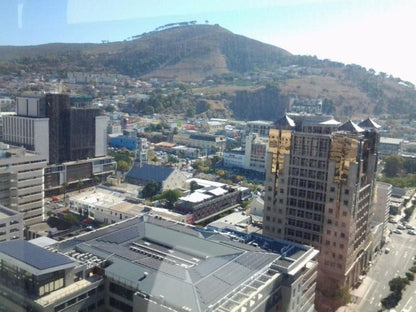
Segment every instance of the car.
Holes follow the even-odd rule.
[[[415,230],[416,228],[413,226],[409,224],[407,224],[406,227],[406,229],[411,230]]]
[[[414,230],[409,230],[407,233],[411,235],[416,235],[416,231]]]
[[[399,230],[406,230],[406,227],[403,225],[398,225],[397,228]]]
[[[385,252],[386,254],[390,253],[390,249],[389,248],[385,248]]]
[[[388,222],[392,224],[397,224],[398,222],[394,219],[389,219],[389,221]]]
[[[402,234],[402,231],[399,229],[395,229],[393,232],[393,233],[398,234]]]

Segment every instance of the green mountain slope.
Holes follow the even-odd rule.
[[[273,101],[273,94],[269,94],[265,91],[256,91],[262,100],[262,107],[272,107],[278,103],[280,112],[290,97],[317,98],[324,100],[330,112],[343,117],[358,115],[403,114],[413,114],[416,110],[416,93],[413,85],[383,74],[377,74],[358,65],[345,65],[341,63],[317,59],[317,57],[293,55],[283,49],[235,34],[219,26],[205,25],[186,25],[134,36],[134,40],[100,44],[69,44],[59,43],[26,47],[0,47],[0,74],[6,75],[22,71],[30,72],[45,72],[56,73],[64,78],[69,71],[118,73],[146,79],[152,77],[185,81],[201,81],[209,79],[214,80],[216,85],[202,92],[206,94],[226,94],[217,105],[231,110],[240,118],[244,118],[244,110],[238,108],[239,102],[247,106],[250,102],[255,106],[246,111],[256,112],[256,94],[252,95],[249,86],[244,93],[216,91],[225,88],[221,85],[231,86],[237,77],[256,76],[256,86],[261,88],[267,82],[277,85],[279,90],[279,98]],[[247,119],[263,115],[247,113]],[[261,79],[263,75],[267,76],[266,82]]]

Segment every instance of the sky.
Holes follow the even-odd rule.
[[[170,23],[196,20],[199,23],[217,24],[235,33],[280,47],[294,54],[315,55],[319,58],[342,62],[348,64],[353,63],[398,77],[416,84],[416,68],[413,61],[416,54],[413,32],[416,28],[416,1],[411,0],[222,0],[33,0],[0,0],[0,45],[31,45],[55,42],[99,42],[103,40],[120,41],[135,35],[154,30],[156,27]]]

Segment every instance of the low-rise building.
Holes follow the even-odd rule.
[[[184,187],[186,180],[186,176],[181,173],[177,168],[152,165],[144,164],[140,166],[133,166],[127,174],[126,173],[125,180],[126,182],[137,185],[143,185],[143,186],[152,181],[157,182],[160,186],[160,190],[163,191],[170,189],[179,189]]]
[[[14,240],[0,243],[0,306],[1,310],[21,312],[28,311],[56,312],[61,311],[102,311],[105,304],[105,297],[103,276],[95,273],[91,264],[81,263],[75,259],[61,253],[53,252],[23,240]]]
[[[189,215],[188,222],[192,224],[197,224],[210,219],[220,214],[238,207],[241,203],[242,192],[236,188],[232,187],[227,184],[198,179],[191,179],[187,181],[187,183],[196,182],[201,188],[197,189],[185,196],[179,198],[179,202],[175,205],[175,211]]]
[[[107,224],[111,224],[142,214],[146,211],[146,207],[133,201],[137,201],[136,198],[131,198],[128,194],[101,187],[96,187],[94,189],[70,195],[69,202],[70,211],[76,214],[79,214],[94,220],[99,223]]]
[[[137,139],[135,138],[128,137],[124,136],[118,136],[116,137],[111,137],[109,143],[110,147],[119,148],[126,148],[130,150],[136,150],[138,147]]]
[[[233,168],[244,168],[245,160],[245,152],[241,150],[233,150],[229,151],[223,152],[223,163],[224,167]]]
[[[173,142],[184,145],[201,149],[208,153],[212,153],[218,151],[224,151],[226,144],[226,140],[224,136],[219,135],[203,134],[197,133],[189,134],[185,133],[181,133],[173,136]]]
[[[44,179],[45,195],[50,196],[58,194],[62,192],[63,185],[67,184],[67,190],[76,190],[81,182],[85,186],[94,184],[100,181],[104,181],[108,176],[114,174],[116,169],[116,163],[113,157],[109,156],[103,156],[105,157],[100,157],[62,163],[57,165],[53,164],[48,165],[44,172]]]
[[[126,220],[43,248],[24,241],[15,241],[0,243],[0,297],[0,306],[9,311],[26,311],[30,310],[53,311],[158,311],[163,312],[174,311],[189,312],[236,311],[241,312],[284,311],[314,312],[315,280],[317,275],[316,250],[311,247],[255,234],[247,234],[236,232],[223,234],[149,216],[143,216]]]
[[[405,140],[396,138],[380,137],[380,141],[378,147],[379,155],[382,157],[396,155],[400,155],[402,152],[402,146]]]
[[[14,239],[23,239],[23,232],[24,228],[23,221],[23,215],[13,210],[7,208],[0,204],[0,241],[6,241]]]
[[[268,138],[262,137],[258,134],[254,133],[251,133],[245,137],[245,150],[234,150],[228,151],[223,153],[223,159],[225,167],[237,168],[241,168],[258,172],[265,173],[265,169],[267,158],[268,142]]]

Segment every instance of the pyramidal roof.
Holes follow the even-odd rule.
[[[349,120],[338,128],[338,130],[344,131],[355,132],[360,133],[365,131],[364,129],[350,120]]]
[[[325,121],[320,122],[321,125],[333,125],[335,126],[340,124],[341,123],[333,118],[332,118],[330,119],[329,119]]]
[[[358,124],[360,127],[368,129],[377,129],[381,128],[381,126],[375,122],[375,121],[368,117],[368,118]]]
[[[276,126],[279,127],[283,127],[281,126],[288,127],[295,127],[296,125],[294,121],[290,117],[285,114],[284,116],[276,121]]]

